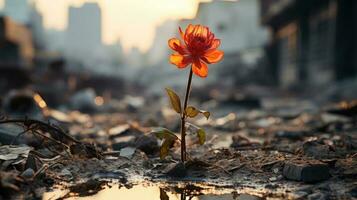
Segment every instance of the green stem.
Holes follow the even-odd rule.
[[[181,115],[181,161],[184,163],[186,160],[186,142],[185,138],[186,134],[185,120],[186,118],[185,111],[187,107],[189,97],[191,86],[193,72],[191,68],[190,72],[187,85],[185,97],[183,109]]]

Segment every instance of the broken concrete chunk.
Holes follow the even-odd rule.
[[[187,172],[185,165],[181,162],[177,163],[173,163],[169,165],[168,166],[164,171],[165,174],[171,177],[182,177],[186,176]]]
[[[263,199],[257,196],[246,194],[241,194],[238,198],[238,200],[258,200]]]
[[[120,150],[120,155],[121,157],[125,157],[129,159],[131,159],[133,156],[135,152],[136,148],[130,147],[126,147]]]
[[[29,179],[33,177],[35,173],[35,171],[31,168],[26,169],[23,173],[22,171],[21,176],[22,177],[26,179]]]
[[[284,177],[290,180],[301,181],[308,183],[318,182],[321,181],[326,180],[330,177],[328,165],[320,162],[316,161],[312,163],[306,163],[308,162],[302,163],[285,163],[284,167],[283,172]]]
[[[159,151],[159,148],[157,138],[153,136],[147,136],[146,135],[139,137],[135,142],[135,147],[139,149],[146,153],[148,155],[154,154]]]
[[[32,147],[24,146],[13,146],[5,145],[0,147],[0,160],[5,160],[3,161],[11,160],[15,160],[19,158],[27,158],[30,151],[31,149],[32,151]]]
[[[327,199],[327,195],[324,194],[320,192],[316,192],[318,193],[314,193],[307,196],[308,200],[322,200]]]
[[[62,178],[66,180],[72,180],[73,178],[73,174],[67,169],[62,169],[60,173],[58,175]]]
[[[332,154],[333,153],[328,145],[321,144],[315,141],[308,141],[303,144],[303,151],[305,155],[317,159],[329,158]]]
[[[293,140],[298,140],[303,138],[306,134],[306,132],[304,131],[291,131],[281,130],[276,133],[276,137],[281,138],[285,138]]]

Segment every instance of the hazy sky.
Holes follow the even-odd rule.
[[[68,6],[71,5],[79,6],[85,2],[98,2],[102,10],[103,32],[103,39],[105,43],[112,43],[119,39],[126,50],[131,47],[135,46],[144,51],[148,49],[150,46],[155,33],[155,26],[168,19],[187,18],[191,18],[195,16],[199,0],[33,0],[42,14],[43,12],[45,27],[47,28],[64,29],[67,25]],[[0,5],[2,6],[4,0],[0,0]]]

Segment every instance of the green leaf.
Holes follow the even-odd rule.
[[[206,134],[204,130],[205,129],[200,128],[196,133],[197,133],[197,136],[199,140],[200,145],[203,145],[205,143],[206,139]]]
[[[173,145],[176,139],[172,137],[171,137],[164,139],[164,140],[161,146],[160,151],[160,158],[163,159],[169,154],[169,151],[170,149]]]
[[[178,139],[178,137],[171,131],[165,128],[161,127],[155,127],[157,128],[153,128],[153,129],[150,133],[150,134],[154,134],[157,138],[162,140],[168,138],[173,138]]]
[[[185,113],[188,117],[193,118],[197,116],[199,114],[201,114],[204,115],[208,120],[210,116],[210,112],[202,110],[198,110],[198,109],[192,106],[189,106],[185,109]]]
[[[171,104],[173,108],[177,113],[181,113],[181,102],[179,97],[172,89],[168,88],[166,88],[166,91],[169,97]]]

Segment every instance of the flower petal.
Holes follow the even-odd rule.
[[[186,50],[185,46],[181,45],[181,41],[179,39],[175,38],[172,38],[168,40],[168,44],[171,49],[178,52],[179,53],[183,55],[187,54],[187,50]]]
[[[224,54],[224,52],[219,50],[211,50],[207,52],[206,52],[202,59],[207,63],[209,64],[213,63],[217,63],[218,62],[223,58]]]
[[[168,44],[171,49],[177,51],[177,47],[180,47],[181,45],[181,43],[179,39],[175,38],[172,38],[168,40]]]
[[[195,27],[196,26],[194,26],[191,24],[189,24],[186,29],[185,32],[185,36],[186,36],[192,33]]]
[[[215,49],[219,47],[221,43],[221,40],[219,39],[214,39],[212,42],[210,49]]]
[[[184,40],[184,34],[180,26],[179,28],[179,32],[182,39]]]
[[[189,57],[178,54],[172,54],[170,57],[170,62],[175,65],[179,68],[185,68],[191,61],[191,59]]]
[[[193,62],[192,67],[193,73],[202,78],[203,78],[207,77],[208,73],[208,69],[207,65],[203,62],[199,60],[197,60]]]

